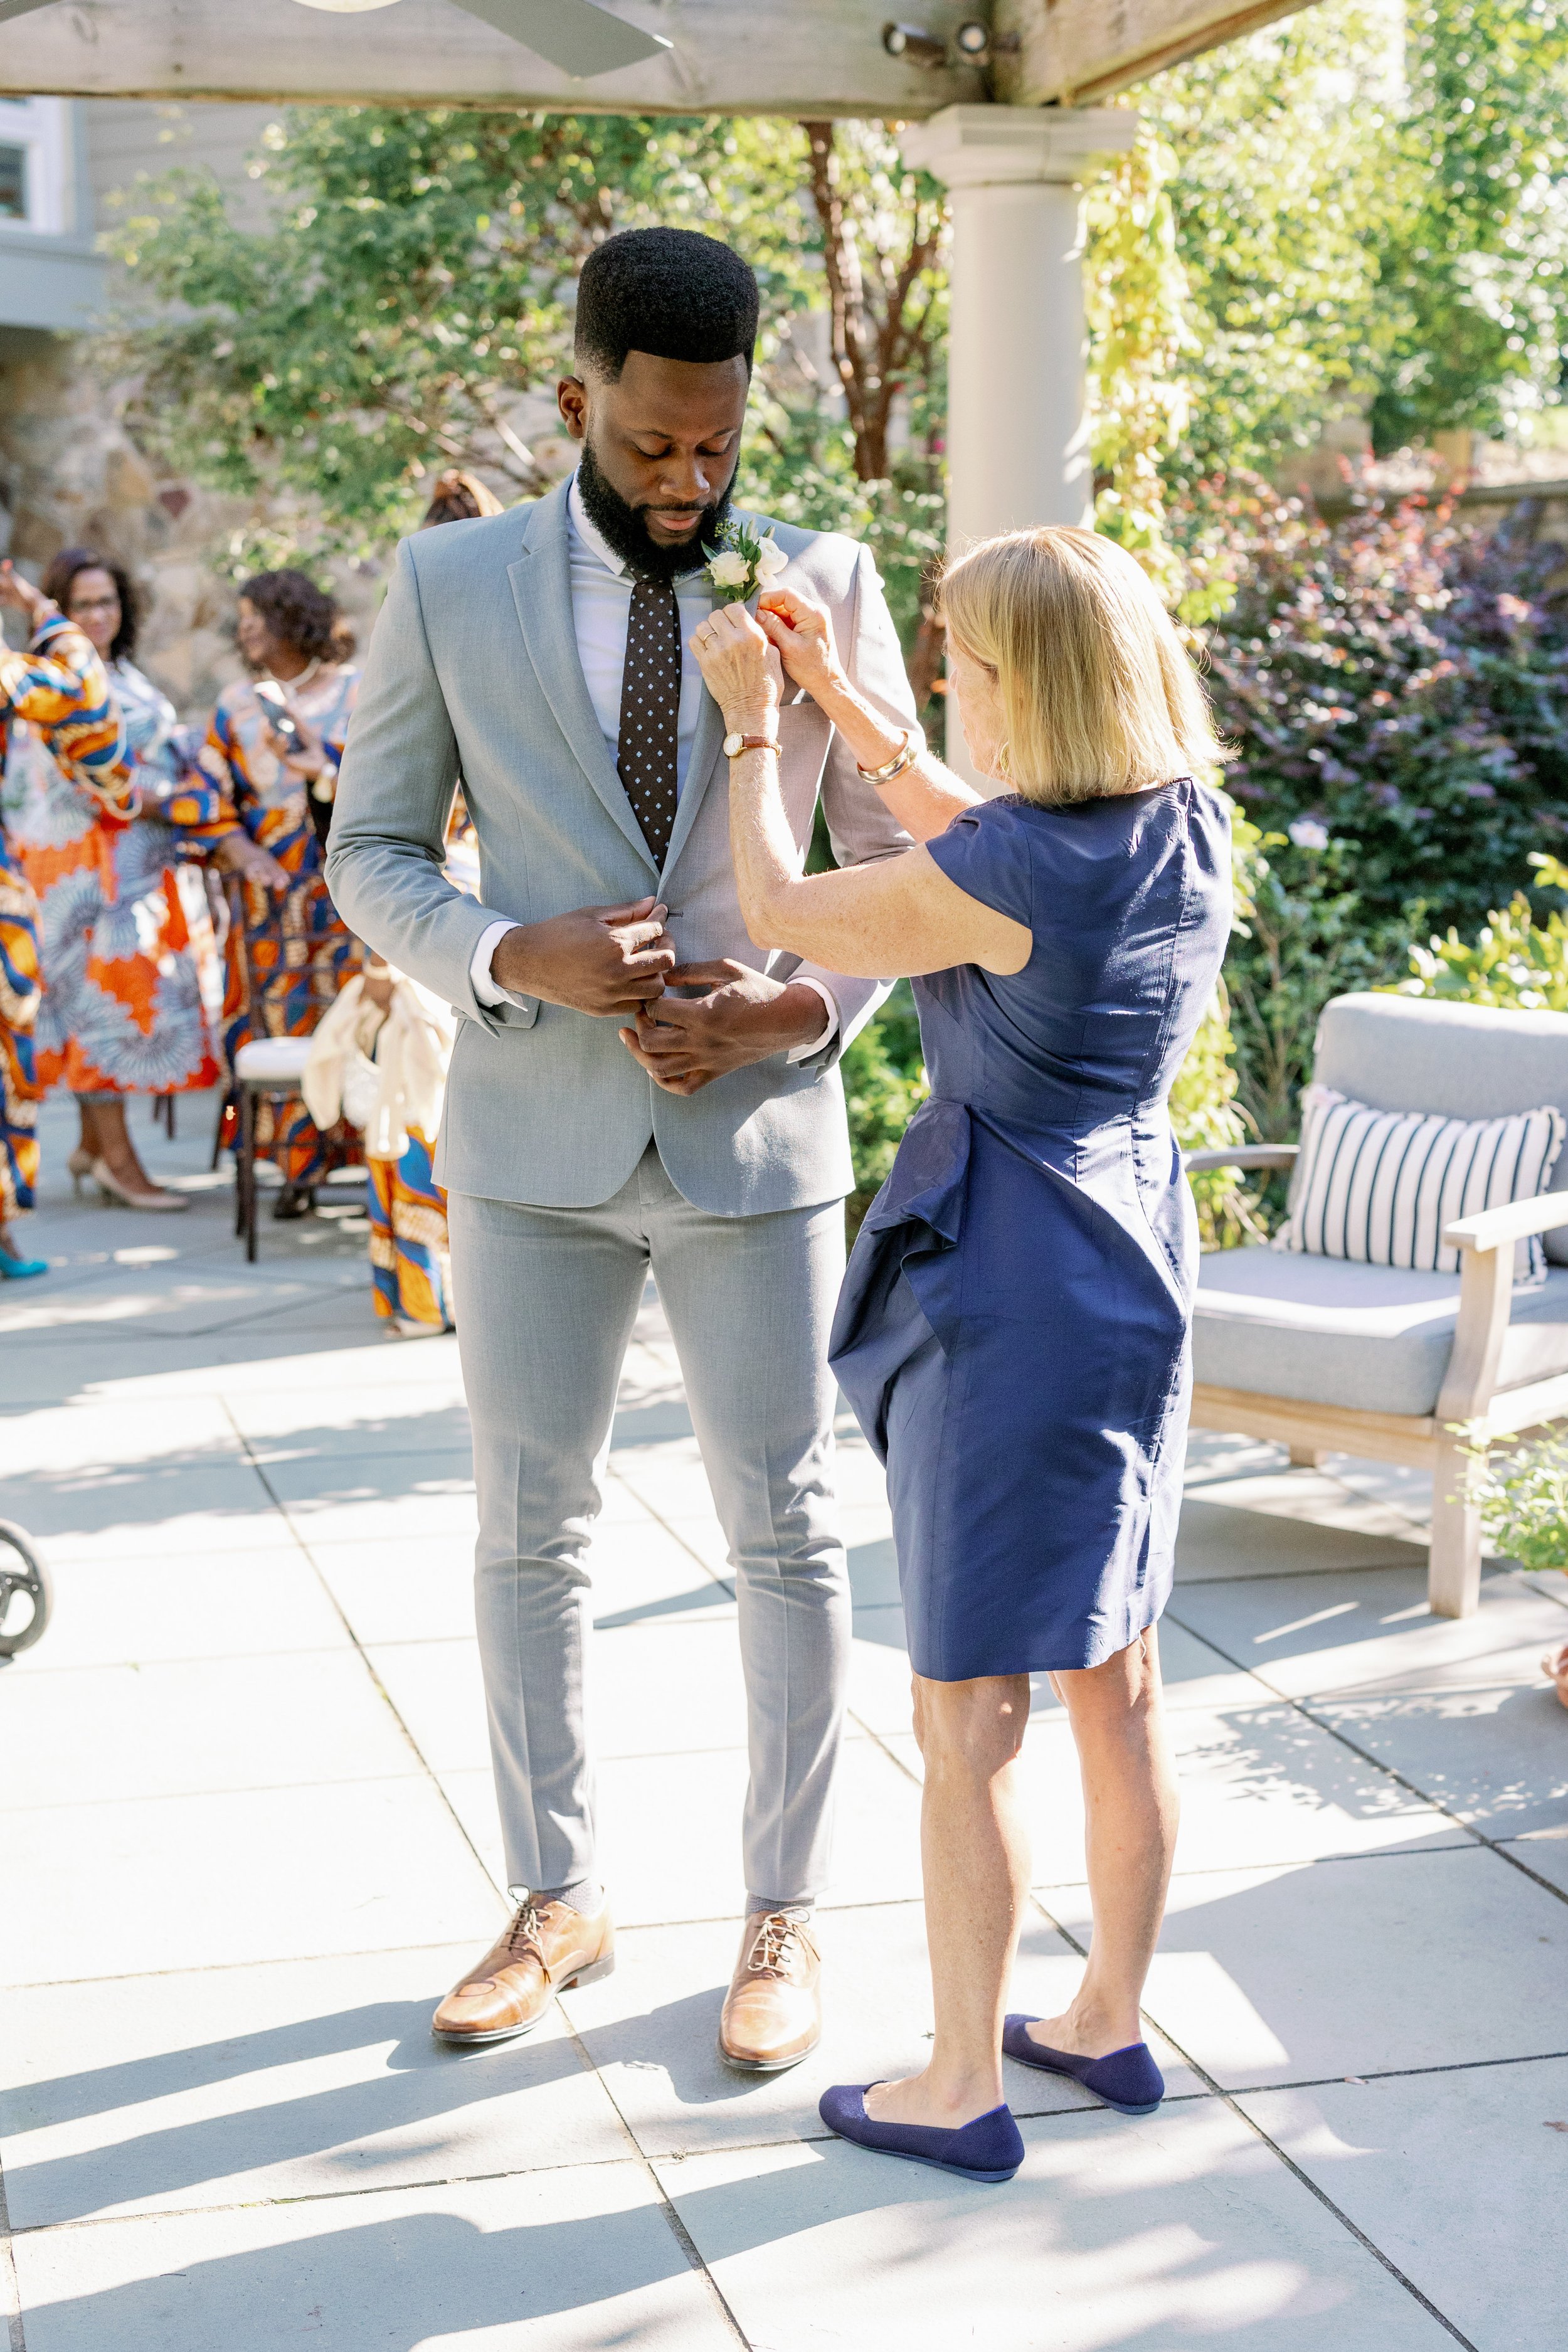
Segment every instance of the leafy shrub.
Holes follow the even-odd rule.
[[[1310,1077],[1317,1023],[1324,1003],[1337,994],[1389,984],[1408,966],[1409,921],[1372,918],[1363,904],[1352,844],[1334,839],[1310,820],[1298,820],[1292,835],[1247,829],[1253,838],[1246,866],[1247,892],[1226,965],[1237,1061],[1237,1093],[1242,1108],[1260,1138],[1290,1140],[1299,1130],[1298,1096]]]
[[[1194,1151],[1244,1144],[1257,1130],[1237,1100],[1238,1086],[1227,992],[1220,982],[1170,1095],[1170,1113],[1176,1139],[1184,1150]],[[1257,1198],[1235,1168],[1196,1171],[1191,1179],[1203,1248],[1232,1246],[1263,1233],[1257,1213]]]
[[[1410,950],[1413,976],[1400,984],[1400,992],[1522,1010],[1568,1011],[1568,919],[1559,907],[1541,919],[1521,889],[1503,911],[1492,911],[1471,945],[1454,929]],[[1480,1508],[1484,1535],[1492,1548],[1533,1571],[1568,1569],[1568,1439],[1552,1434],[1503,1452],[1469,1448],[1466,1486],[1467,1496]],[[1568,866],[1550,855],[1535,854],[1530,858],[1541,889],[1568,893]]]
[[[1205,551],[1226,541],[1236,601],[1205,632],[1217,719],[1237,752],[1226,785],[1258,825],[1285,835],[1300,819],[1318,824],[1341,848],[1336,870],[1324,869],[1317,904],[1352,893],[1357,902],[1330,931],[1433,917],[1440,924],[1476,922],[1502,900],[1531,851],[1562,844],[1568,788],[1568,614],[1552,592],[1565,561],[1561,546],[1463,534],[1446,509],[1411,501],[1386,510],[1363,502],[1333,528],[1256,482],[1206,490],[1180,520],[1185,541]]]
[[[1479,1507],[1484,1535],[1490,1547],[1534,1573],[1568,1569],[1568,1440],[1552,1434],[1502,1454],[1489,1454],[1485,1448],[1469,1449],[1466,1486],[1467,1497]]]
[[[1453,927],[1444,938],[1434,937],[1428,946],[1413,945],[1409,953],[1414,976],[1399,984],[1401,993],[1454,999],[1513,1009],[1568,1011],[1568,919],[1556,908],[1541,920],[1522,890],[1518,890],[1506,910],[1490,912],[1473,946],[1464,942]],[[1541,888],[1568,893],[1568,866],[1550,855],[1536,853],[1530,857]]]
[[[907,982],[900,982],[886,1003],[846,1048],[841,1060],[856,1186],[847,1210],[851,1238],[890,1170],[905,1128],[929,1093],[914,1001]]]

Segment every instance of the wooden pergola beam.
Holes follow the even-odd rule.
[[[612,0],[621,15],[670,38],[673,49],[645,65],[577,82],[447,0],[411,0],[365,15],[330,15],[284,0],[55,0],[0,26],[0,95],[523,106],[552,110],[661,113],[730,112],[921,120],[953,103],[975,103],[988,95],[984,74],[954,59],[932,71],[884,50],[883,26],[900,16],[949,44],[962,21],[985,16],[984,0]],[[1308,0],[997,0],[991,18],[999,36],[989,94],[1011,105],[1089,105],[1163,67],[1285,16]]]
[[[994,94],[1013,105],[1094,105],[1164,68],[1296,13],[1312,0],[996,0],[993,24],[999,38]]]
[[[945,41],[975,8],[954,0],[609,0],[620,16],[671,40],[671,49],[645,63],[578,81],[448,0],[408,0],[365,14],[330,14],[287,0],[59,0],[0,28],[0,94],[278,102],[426,104],[658,114],[730,113],[912,119],[985,96],[983,73],[969,66],[932,71],[885,51],[882,26],[905,7]]]

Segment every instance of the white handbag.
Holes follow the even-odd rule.
[[[345,1055],[342,1092],[342,1115],[348,1123],[362,1133],[369,1128],[375,1115],[381,1089],[382,1076],[375,1063],[356,1045],[351,1044]]]

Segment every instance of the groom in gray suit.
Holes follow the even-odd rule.
[[[594,1770],[584,1727],[591,1617],[590,1548],[621,1364],[650,1268],[678,1347],[694,1424],[736,1575],[751,1763],[742,1832],[748,1912],[719,2037],[727,2062],[757,2072],[796,2063],[820,2036],[818,1963],[809,1921],[826,1874],[849,1641],[847,1571],[835,1521],[827,1334],[843,1268],[842,1200],[852,1181],[837,1055],[883,992],[752,945],[740,914],[729,848],[724,729],[687,642],[712,607],[702,551],[721,528],[740,450],[758,311],[756,281],[730,248],[689,231],[623,233],[595,250],[579,281],[574,373],[557,396],[582,457],[572,480],[532,505],[405,541],[374,639],[335,804],[327,873],[339,908],[374,950],[451,1002],[459,1015],[436,1172],[447,1188],[460,1351],[473,1423],[479,1525],[475,1595],[493,1763],[515,1917],[435,2014],[439,2037],[475,2044],[528,2031],[561,1988],[612,1967],[615,1932],[596,1856]],[[845,538],[775,524],[783,579],[826,602],[859,689],[901,723],[915,722],[896,636],[869,555]],[[893,854],[907,841],[816,705],[796,699],[778,715],[782,789],[803,850],[820,799],[840,864]],[[479,839],[479,902],[443,878],[445,831],[458,780]]]

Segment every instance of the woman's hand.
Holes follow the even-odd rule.
[[[267,743],[289,774],[308,784],[321,777],[328,763],[320,735],[302,716],[284,700],[279,706],[296,731],[294,740],[279,731],[268,711],[267,700],[263,698],[263,722]]]
[[[363,996],[384,1014],[390,1011],[397,978],[391,969],[383,962],[366,963],[363,975]]]
[[[264,887],[280,895],[289,889],[291,878],[284,866],[265,848],[242,830],[222,835],[212,852],[213,863],[224,873],[237,875],[244,883]]]
[[[758,619],[793,682],[805,690],[842,737],[863,772],[876,771],[896,757],[909,740],[908,731],[865,698],[851,683],[839,660],[829,612],[816,600],[789,590],[767,590],[758,600]],[[945,816],[929,831],[941,831],[947,821]],[[905,810],[897,813],[907,822]]]
[[[739,603],[716,609],[695,631],[689,642],[705,682],[731,731],[771,733],[782,690],[780,659],[763,631]]]
[[[825,708],[847,689],[847,682],[838,658],[830,616],[825,606],[792,590],[767,590],[758,598],[758,623],[777,652],[789,678]]]
[[[22,611],[27,615],[31,630],[35,633],[48,620],[58,614],[58,607],[38,589],[16,571],[8,559],[0,562],[0,604]]]

